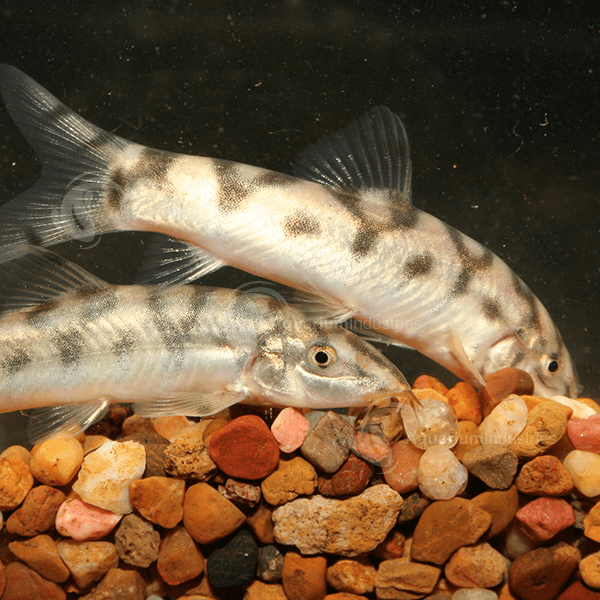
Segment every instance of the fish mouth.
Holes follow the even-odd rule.
[[[419,401],[411,390],[404,389],[400,391],[375,392],[365,396],[365,404],[367,408],[375,409],[376,408],[386,408],[396,403],[401,405],[407,402],[413,407],[415,404],[420,405]]]

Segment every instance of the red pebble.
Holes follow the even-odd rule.
[[[213,435],[210,439],[209,450],[211,458],[223,472],[232,477],[244,479],[260,479],[266,477],[276,469],[278,465],[280,454],[278,443],[266,424],[262,419],[254,415],[245,415],[231,421]]]
[[[572,526],[575,522],[573,509],[569,503],[562,499],[543,497],[528,503],[516,513],[516,517],[520,523],[520,526],[527,535],[534,540],[539,541],[545,541],[551,539],[559,532],[568,527]]]
[[[35,571],[19,562],[15,562],[8,565],[5,570],[6,583],[4,593],[2,596],[3,600],[30,600],[34,599],[53,600],[66,600],[66,593],[57,584],[47,580],[40,575]]]
[[[561,593],[557,600],[600,600],[600,590],[592,590],[579,581],[575,581]]]
[[[569,420],[567,426],[567,433],[569,438],[575,449],[600,453],[600,414],[595,414],[586,419],[574,417]]]

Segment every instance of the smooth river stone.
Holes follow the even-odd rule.
[[[328,553],[352,557],[368,553],[377,547],[384,539],[395,523],[402,503],[402,497],[387,485],[375,485],[359,495],[345,499],[335,499],[316,496],[295,500],[273,510],[274,534],[276,541],[282,544],[296,546],[304,554]]]
[[[592,497],[600,495],[600,454],[582,450],[574,450],[567,455],[564,461],[564,466],[570,474],[573,480],[575,487],[583,494],[588,497]]]
[[[429,398],[420,399],[420,406],[407,403],[402,406],[401,413],[403,419],[407,437],[417,448],[426,449],[432,446],[441,445],[451,448],[458,442],[460,435],[458,421],[447,399],[443,401]]]
[[[583,419],[574,417],[569,420],[567,426],[567,434],[575,449],[600,453],[600,414],[595,414],[586,419]]]
[[[479,433],[482,444],[499,444],[508,445],[512,443],[515,439],[524,429],[527,421],[528,413],[527,406],[520,396],[512,394],[498,404],[482,422],[479,426]]]
[[[468,472],[464,465],[460,463],[451,450],[447,446],[437,445],[428,448],[421,457],[418,470],[419,487],[423,494],[435,500],[446,500],[454,497],[466,488],[468,481]]]

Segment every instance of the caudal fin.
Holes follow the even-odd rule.
[[[111,194],[120,193],[109,174],[123,150],[132,144],[91,124],[62,103],[45,89],[15,67],[4,64],[0,66],[0,91],[9,113],[39,158],[42,168],[41,178],[30,188],[0,208],[0,245],[19,243],[25,243],[48,246],[72,239],[89,241],[99,234],[118,229],[109,209],[107,200]]]

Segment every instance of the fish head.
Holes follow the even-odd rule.
[[[526,332],[525,327],[516,331],[514,335],[509,335],[493,345],[488,354],[483,370],[485,376],[504,367],[514,367],[528,372],[534,381],[534,394],[546,398],[551,398],[558,395],[577,399],[579,392],[578,376],[575,366],[556,326],[551,321],[544,329],[543,335],[536,331]]]
[[[304,322],[296,322],[293,331],[272,341],[256,358],[252,366],[248,386],[254,395],[265,401],[279,405],[316,409],[356,406],[365,406],[384,399],[394,398],[410,401],[414,398],[410,387],[400,370],[382,354],[367,342],[349,331],[339,326],[325,327]]]

